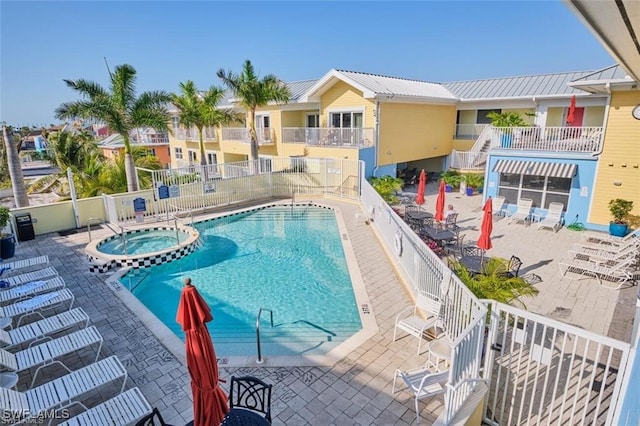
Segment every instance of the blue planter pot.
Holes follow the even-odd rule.
[[[514,135],[508,134],[504,134],[502,135],[501,136],[501,147],[504,148],[510,148],[512,144],[513,136]]]
[[[610,222],[609,229],[609,233],[614,236],[623,237],[627,234],[628,230],[628,225],[626,224],[620,224],[612,222]]]
[[[452,192],[453,189],[451,185],[445,185],[445,192],[449,192],[448,193]]]
[[[469,187],[467,187],[466,190],[466,195],[468,196],[472,196],[474,191],[473,188]]]
[[[482,194],[483,192],[483,187],[479,187],[477,190],[478,194]]]
[[[10,235],[1,239],[0,240],[0,257],[3,259],[7,259],[12,258],[15,254],[15,239],[13,235]]]

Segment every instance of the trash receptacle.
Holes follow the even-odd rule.
[[[33,226],[33,222],[30,213],[25,213],[27,214],[16,215],[15,218],[17,226],[18,241],[27,241],[35,239],[35,234]]]

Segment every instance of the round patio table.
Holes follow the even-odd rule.
[[[232,408],[223,419],[220,426],[267,426],[271,424],[264,417],[260,415],[255,412],[243,409],[237,408]]]
[[[466,269],[473,273],[477,274],[481,274],[484,270],[484,266],[488,263],[491,258],[486,256],[464,256],[459,259],[459,263],[463,265]]]

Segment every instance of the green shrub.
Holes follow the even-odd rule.
[[[397,191],[401,191],[404,183],[402,179],[392,177],[387,175],[382,177],[373,177],[369,179],[369,181],[373,187],[378,193],[388,204],[393,205],[398,203],[398,199],[396,195]]]

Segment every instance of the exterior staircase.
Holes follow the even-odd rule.
[[[488,153],[492,146],[492,137],[493,135],[492,126],[486,126],[481,133],[472,147],[469,151],[460,151],[452,150],[449,161],[450,167],[454,169],[467,170],[484,170],[487,161]]]

